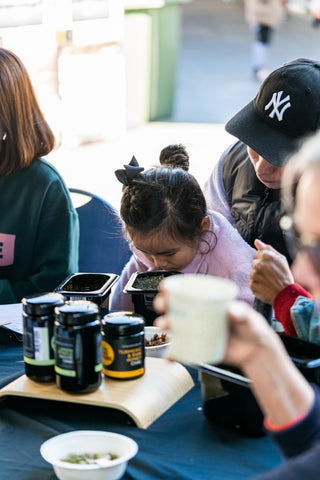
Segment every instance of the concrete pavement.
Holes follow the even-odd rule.
[[[195,122],[224,123],[255,96],[259,85],[252,77],[250,66],[250,58],[252,39],[252,34],[244,18],[243,0],[196,0],[192,3],[184,6],[182,38],[177,75],[176,101],[172,121]],[[287,20],[274,33],[270,48],[269,63],[270,71],[286,62],[298,57],[320,58],[320,29],[315,29],[311,27],[309,15],[294,14],[290,9]],[[293,0],[287,0],[289,5],[294,5]]]

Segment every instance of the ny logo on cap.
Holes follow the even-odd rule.
[[[281,121],[282,121],[284,113],[289,107],[291,107],[290,99],[290,95],[288,95],[283,99],[281,99],[283,92],[284,91],[280,91],[278,92],[273,94],[273,95],[269,103],[265,106],[265,110],[268,110],[273,105],[273,109],[269,115],[270,118],[274,118],[275,114],[280,122]],[[283,107],[280,109],[281,105]]]

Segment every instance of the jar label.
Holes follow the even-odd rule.
[[[35,325],[30,322],[25,321],[24,324],[23,349],[24,355],[24,361],[29,364],[33,365],[46,366],[54,365],[55,361],[51,343],[50,339],[52,335],[52,329],[47,327],[40,327]]]
[[[91,346],[85,344],[84,339],[80,332],[78,334],[67,337],[56,333],[55,336],[55,370],[57,374],[68,377],[75,377],[79,376],[79,371],[83,372],[83,368],[79,366],[89,360],[92,367],[91,367],[94,372],[98,372],[102,371],[101,352],[100,348],[101,342],[101,337],[100,332],[93,332],[92,339],[93,344]],[[93,350],[94,354],[90,355],[88,353]],[[86,368],[86,372],[91,369]]]
[[[71,377],[76,377],[76,371],[74,357],[74,351],[75,339],[74,337],[68,338],[62,336],[56,335],[55,338],[55,348],[56,362],[55,369],[56,373],[66,376]]]
[[[106,376],[114,378],[125,379],[133,378],[144,374],[144,368],[139,369],[131,371],[122,372],[110,370],[106,368],[103,367],[103,372]]]
[[[144,344],[143,346],[144,336],[139,341],[124,343],[123,339],[113,339],[108,342],[103,340],[101,344],[102,348],[102,360],[103,366],[102,370],[106,375],[118,378],[129,378],[142,375],[144,372]]]

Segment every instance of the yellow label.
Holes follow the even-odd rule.
[[[103,340],[101,344],[102,350],[102,358],[104,365],[108,365],[107,366],[113,363],[114,359],[115,356],[114,351],[110,344],[104,341]]]
[[[144,372],[144,368],[142,368],[132,371],[112,371],[105,368],[102,369],[102,370],[104,374],[110,377],[119,378],[130,378],[138,376],[143,374]]]

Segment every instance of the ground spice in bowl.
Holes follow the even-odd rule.
[[[150,275],[139,276],[138,275],[133,284],[133,287],[137,289],[146,290],[157,290],[161,281],[168,275],[162,274],[148,274]]]
[[[148,339],[145,340],[145,343],[146,347],[149,347],[162,345],[168,343],[168,340],[167,333],[163,333],[159,335],[158,333],[155,333],[152,338]]]

